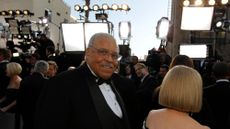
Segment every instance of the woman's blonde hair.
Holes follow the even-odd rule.
[[[22,68],[20,64],[15,62],[11,62],[7,64],[6,68],[8,72],[9,75],[18,75],[22,72]]]
[[[200,75],[195,69],[182,65],[178,65],[176,66],[175,66],[170,70],[168,72],[163,80],[163,81],[160,87],[159,99],[159,103],[164,106],[170,108],[175,109],[179,111],[190,112],[199,112],[201,108],[202,104],[202,79]]]

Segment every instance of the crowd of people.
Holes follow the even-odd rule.
[[[183,129],[187,128],[202,129],[230,129],[230,113],[228,101],[230,98],[230,66],[227,62],[221,61],[205,62],[202,67],[197,67],[194,60],[185,55],[178,55],[172,58],[163,51],[151,50],[146,61],[139,61],[136,56],[130,56],[129,62],[121,65],[119,61],[119,48],[114,37],[106,33],[96,33],[90,38],[82,63],[77,66],[70,65],[64,70],[58,72],[59,66],[52,54],[55,51],[52,45],[42,49],[48,54],[39,55],[39,52],[23,57],[23,61],[19,62],[11,60],[11,53],[10,49],[0,47],[0,128],[9,129]],[[9,120],[6,116],[11,116]]]

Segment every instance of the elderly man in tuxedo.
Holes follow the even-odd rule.
[[[123,100],[125,95],[119,93],[126,93],[130,90],[123,88],[128,86],[132,87],[133,83],[127,81],[116,75],[114,80],[114,72],[118,66],[118,55],[119,51],[115,39],[111,35],[104,33],[97,33],[91,37],[87,48],[85,52],[85,63],[78,68],[73,70],[66,71],[50,79],[44,88],[37,105],[37,112],[35,116],[35,124],[34,129],[131,129],[126,111],[125,105]]]

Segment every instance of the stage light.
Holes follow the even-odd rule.
[[[84,11],[88,11],[89,9],[90,8],[86,5],[84,5],[83,8]]]
[[[17,15],[22,15],[24,13],[20,10],[16,10],[15,13]]]
[[[43,18],[42,21],[43,25],[44,24],[48,23],[48,19],[47,18]]]
[[[77,4],[77,5],[74,6],[75,11],[81,11],[81,6]]]
[[[195,7],[188,6],[190,7],[183,7],[182,14],[181,25],[181,29],[183,30],[198,31],[205,30],[209,31],[211,29],[213,16],[214,8],[214,7],[200,7],[194,6]]]
[[[167,17],[163,17],[158,21],[156,29],[156,34],[157,38],[164,40],[167,40],[168,32],[169,32],[170,22]]]
[[[1,11],[1,16],[5,16],[9,14],[8,13],[7,11]]]
[[[221,4],[225,4],[224,5],[228,3],[228,0],[221,0]]]
[[[16,52],[12,54],[14,58],[15,57],[19,57],[21,55],[17,52]]]
[[[128,5],[126,4],[122,4],[121,6],[122,10],[129,11],[130,9]]]
[[[10,15],[14,15],[15,14],[13,10],[8,10],[8,14]]]
[[[131,23],[128,21],[121,21],[123,22],[119,22],[119,38],[122,40],[126,40],[130,39],[131,35]]]
[[[189,0],[185,0],[183,3],[184,6],[189,6],[190,2]]]
[[[108,10],[109,8],[108,4],[102,4],[102,9],[104,10]]]
[[[31,16],[35,14],[33,13],[28,10],[23,10],[23,14],[26,15]]]
[[[29,11],[27,10],[23,10],[23,14],[25,15],[29,15]]]
[[[215,0],[209,0],[208,3],[208,4],[213,6],[213,4],[214,6],[216,2],[215,1]]]
[[[18,34],[17,37],[18,39],[22,39],[22,35]]]
[[[29,39],[29,35],[23,35],[24,40],[25,39]]]
[[[118,5],[116,4],[114,4],[111,6],[113,10],[118,10]]]
[[[100,9],[99,5],[95,4],[97,5],[93,5],[93,7],[92,7],[94,11],[98,11]]]
[[[195,5],[197,6],[201,6],[203,3],[203,1],[201,0],[195,0]]]
[[[222,26],[223,22],[221,21],[217,21],[215,26],[218,28],[220,28]]]

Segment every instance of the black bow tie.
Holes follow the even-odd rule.
[[[109,84],[110,86],[111,82],[111,79],[103,80],[105,79],[100,78],[96,81],[98,85],[100,85],[104,83]]]

